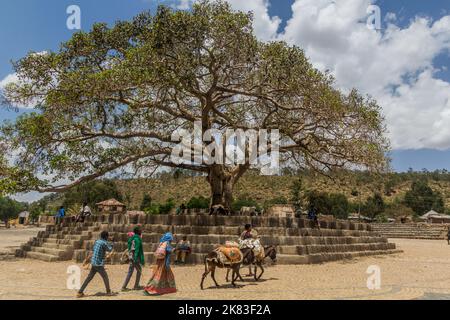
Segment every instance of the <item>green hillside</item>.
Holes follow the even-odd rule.
[[[291,199],[291,189],[294,181],[302,180],[304,192],[313,191],[341,194],[345,195],[353,208],[357,208],[359,203],[364,203],[366,199],[377,193],[381,194],[387,207],[394,207],[403,201],[405,195],[411,188],[412,182],[418,180],[426,181],[432,190],[441,194],[447,213],[450,207],[450,175],[445,172],[432,173],[424,172],[394,173],[381,176],[374,176],[359,172],[342,172],[338,174],[333,174],[331,178],[322,175],[303,173],[299,175],[290,173],[280,176],[261,176],[255,173],[248,174],[241,178],[235,188],[234,197],[254,200],[262,207],[266,201],[280,198]],[[109,180],[109,184],[116,185],[119,200],[125,203],[130,210],[139,210],[144,196],[149,195],[154,203],[163,203],[169,199],[174,199],[177,206],[186,203],[193,197],[201,196],[209,198],[210,194],[209,186],[204,176],[190,176],[186,173],[178,174],[169,172],[159,174],[157,178],[147,179]],[[47,197],[47,210],[53,211],[59,205],[63,204],[69,197],[63,194]],[[394,212],[394,214],[400,215],[405,212]],[[81,202],[74,200],[70,203],[77,203]],[[86,193],[93,193],[88,189]],[[403,211],[403,207],[396,211]],[[79,189],[83,192],[82,185]]]

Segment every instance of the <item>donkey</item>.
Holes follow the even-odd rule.
[[[243,260],[242,264],[249,267],[254,266],[254,278],[257,282],[262,276],[265,271],[263,265],[265,258],[269,257],[275,264],[277,260],[277,254],[275,246],[268,246],[264,248],[264,257],[256,256],[254,250],[250,248],[245,248],[241,249],[243,256]],[[227,270],[226,281],[229,282],[229,270]],[[258,266],[261,270],[261,273],[257,277],[257,270]],[[240,274],[238,272],[238,276],[241,281],[245,281]]]
[[[215,278],[215,268],[227,268],[227,280],[228,278],[228,274],[231,268],[232,272],[232,277],[231,284],[236,287],[235,281],[239,278],[243,279],[242,278],[239,273],[242,262],[242,254],[240,261],[233,263],[225,263],[220,256],[218,251],[214,250],[206,255],[204,259],[205,271],[202,276],[201,285],[200,283],[201,290],[204,290],[203,285],[205,279],[209,273],[211,273],[211,277],[215,283],[216,287],[220,287]]]

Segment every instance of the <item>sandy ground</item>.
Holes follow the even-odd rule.
[[[240,282],[236,289],[225,283],[225,270],[219,270],[215,276],[221,287],[215,288],[209,276],[205,283],[205,290],[201,291],[199,285],[204,266],[173,267],[178,289],[178,293],[159,297],[146,297],[140,292],[121,293],[113,298],[100,297],[95,295],[104,291],[102,280],[98,275],[87,288],[88,299],[210,299],[418,299],[450,299],[450,247],[444,241],[391,239],[405,252],[393,255],[366,257],[348,261],[335,262],[318,265],[282,266],[268,266],[261,282],[256,282],[248,277],[245,283]],[[0,261],[0,299],[74,299],[76,291],[67,289],[68,269],[74,262],[49,263],[27,259],[12,259]],[[113,290],[119,291],[127,270],[127,266],[107,266]],[[381,287],[377,290],[368,290],[367,285],[368,275],[367,270],[369,266],[378,266],[381,273]],[[150,266],[145,266],[142,284],[146,283],[151,274]],[[7,238],[4,233],[0,232],[2,246],[10,241],[2,241]],[[87,271],[82,269],[81,281],[86,277]],[[243,269],[241,274],[246,274],[248,269]]]
[[[16,248],[27,241],[31,238],[37,235],[38,231],[45,230],[45,228],[29,227],[21,227],[6,229],[3,226],[0,230],[0,254],[10,253]]]

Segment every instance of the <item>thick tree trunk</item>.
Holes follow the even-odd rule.
[[[223,189],[224,204],[225,208],[226,208],[231,211],[231,209],[233,201],[233,197],[234,179],[232,178],[228,178],[230,179],[226,179],[223,181],[224,191]]]
[[[218,166],[214,166],[210,171],[207,179],[210,185],[211,191],[211,206],[218,205],[223,205],[225,209],[231,210],[231,206],[233,201],[233,195],[234,179],[232,175],[226,174],[222,171],[224,170]]]

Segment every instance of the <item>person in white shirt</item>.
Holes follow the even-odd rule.
[[[85,218],[91,216],[92,214],[92,212],[90,208],[87,203],[88,202],[84,202],[82,207],[81,208],[80,213],[77,218],[76,221],[77,222],[84,222]]]

